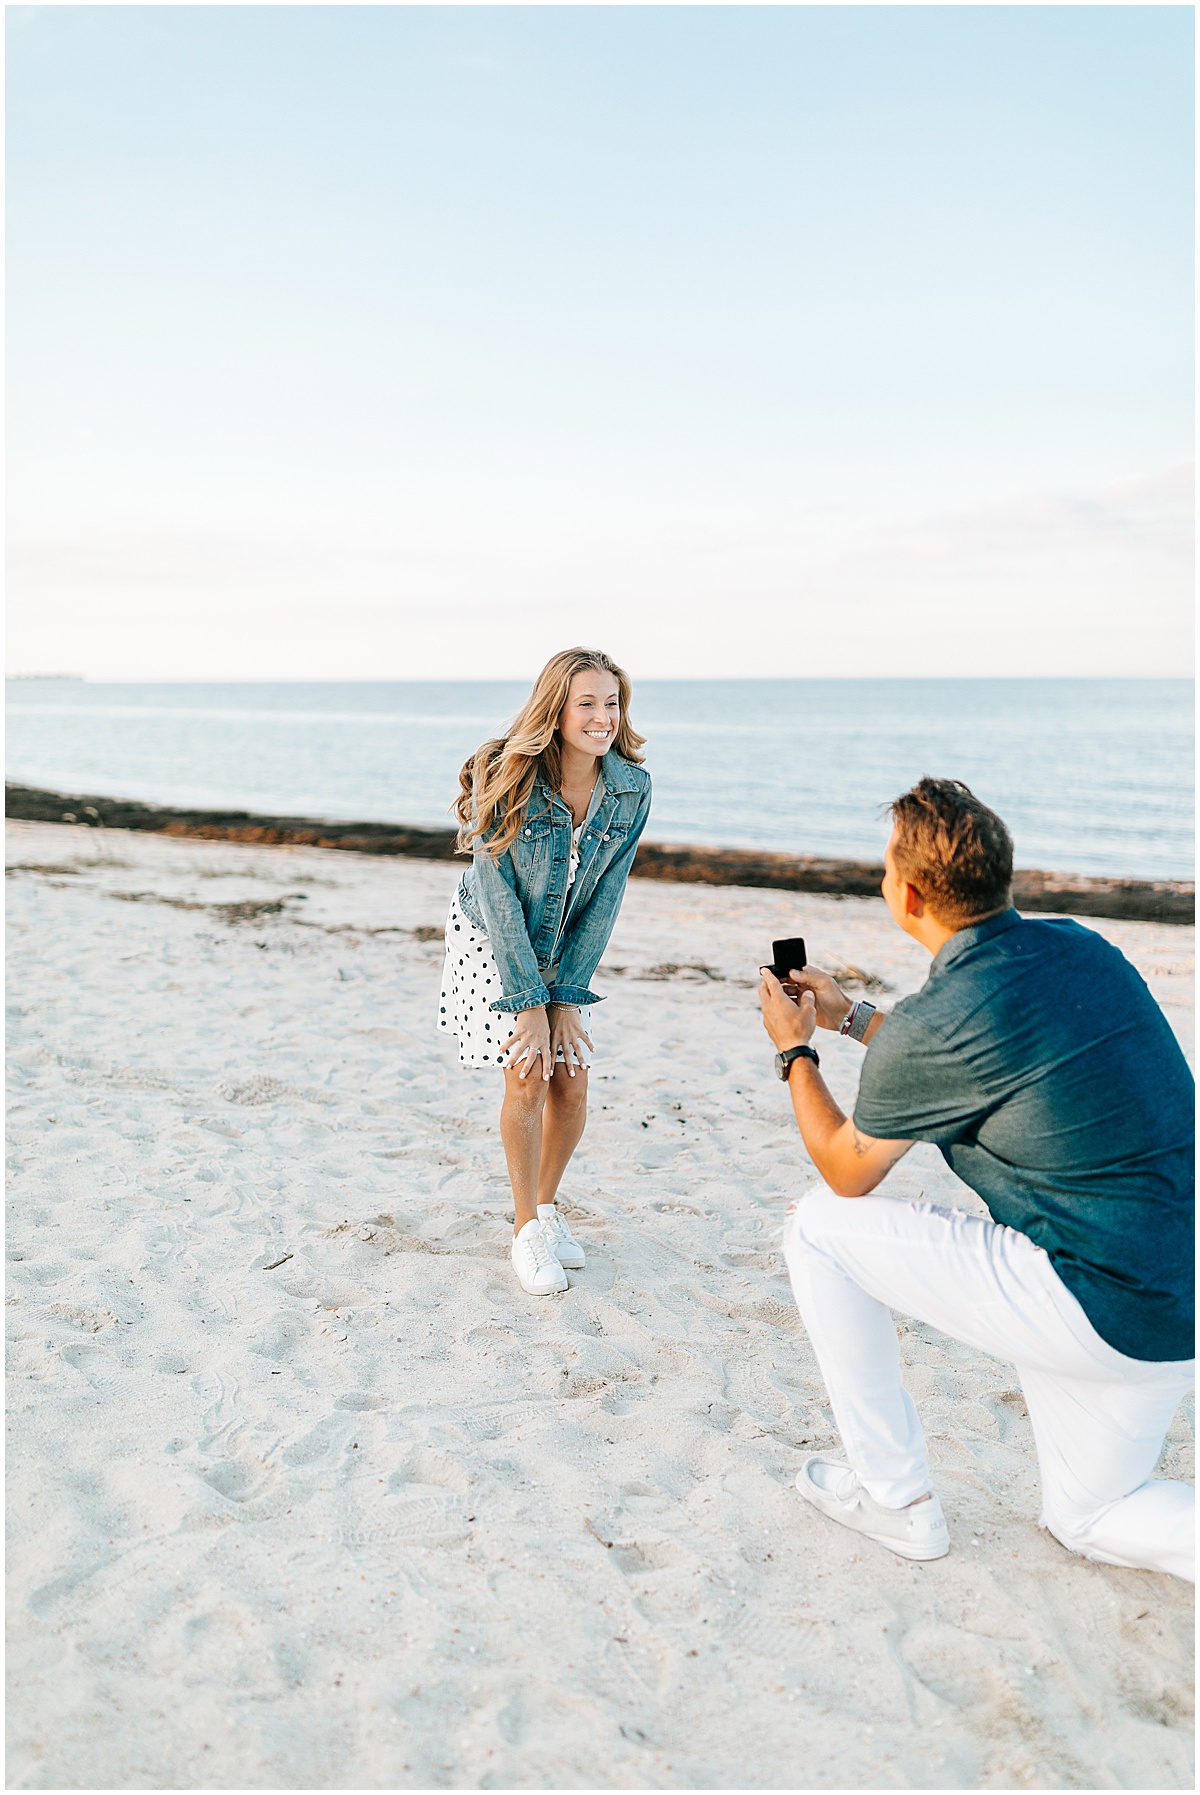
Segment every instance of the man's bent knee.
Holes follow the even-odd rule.
[[[1058,1499],[1045,1501],[1040,1523],[1069,1551],[1088,1559],[1121,1567],[1157,1570],[1195,1582],[1195,1492],[1191,1484],[1151,1478],[1125,1497],[1090,1509]]]
[[[793,1254],[800,1254],[812,1250],[820,1250],[826,1228],[844,1209],[847,1199],[839,1197],[826,1186],[822,1184],[815,1186],[798,1199],[788,1213],[784,1228],[782,1242],[785,1259],[790,1260]]]

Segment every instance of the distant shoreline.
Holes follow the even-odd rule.
[[[453,829],[261,815],[240,811],[181,809],[91,795],[71,795],[6,783],[6,816],[15,820],[69,824],[266,845],[295,845],[438,861],[455,859]],[[878,897],[882,864],[693,845],[672,845],[642,840],[633,869],[633,877],[675,882],[788,890],[844,897]],[[1014,901],[1024,911],[1191,925],[1195,919],[1195,882],[1138,880],[1021,870],[1014,877]]]

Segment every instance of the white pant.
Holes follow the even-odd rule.
[[[793,1290],[820,1365],[849,1461],[869,1494],[885,1506],[901,1507],[931,1488],[925,1441],[912,1400],[902,1385],[898,1344],[889,1309],[902,1311],[1017,1367],[1032,1423],[1043,1487],[1043,1523],[1069,1549],[1106,1563],[1165,1571],[1194,1580],[1194,1487],[1150,1478],[1174,1412],[1193,1382],[1193,1362],[1153,1363],[1125,1357],[1101,1339],[1043,1251],[1025,1235],[988,1219],[887,1197],[842,1199],[820,1185],[796,1204],[784,1230],[784,1248]]]

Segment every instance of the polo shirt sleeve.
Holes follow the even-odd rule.
[[[918,1020],[898,1005],[867,1048],[852,1120],[861,1133],[877,1139],[930,1141],[942,1145],[959,1139],[988,1113],[989,1099],[963,1059]]]

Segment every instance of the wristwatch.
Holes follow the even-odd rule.
[[[798,1045],[782,1051],[775,1056],[775,1067],[778,1077],[786,1083],[789,1077],[791,1066],[798,1058],[809,1058],[819,1068],[820,1061],[817,1052],[807,1045]]]

